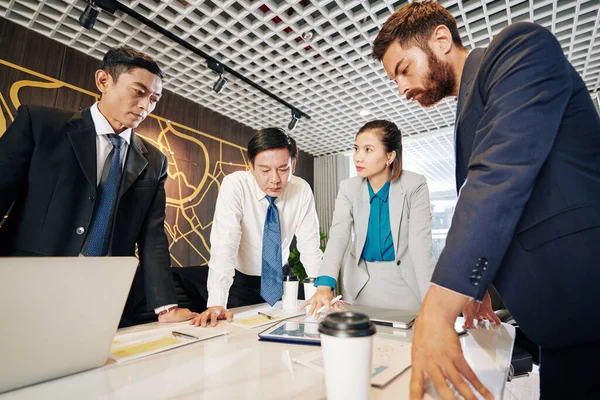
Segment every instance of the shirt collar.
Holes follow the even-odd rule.
[[[387,202],[389,197],[389,193],[390,183],[389,181],[385,183],[381,189],[376,193],[374,193],[369,181],[367,179],[370,202],[372,202],[375,197],[377,197],[383,202]]]
[[[114,130],[106,118],[102,114],[99,110],[98,105],[98,101],[91,106],[90,111],[92,117],[96,132],[97,136],[104,135],[115,134]],[[130,144],[132,129],[128,128],[119,135],[121,138],[125,140],[128,145]]]
[[[248,170],[247,172],[251,177],[254,187],[254,193],[257,200],[267,199],[266,198],[267,194],[261,190],[254,176],[251,171]]]

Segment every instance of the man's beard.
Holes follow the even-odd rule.
[[[429,70],[427,75],[424,80],[424,89],[413,89],[408,93],[411,97],[420,96],[417,100],[422,107],[428,108],[435,105],[445,98],[452,95],[456,86],[456,77],[449,63],[438,59],[428,46],[424,50],[428,57]]]

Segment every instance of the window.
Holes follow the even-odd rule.
[[[434,193],[430,200],[433,219],[432,222],[432,251],[436,259],[438,259],[445,245],[447,236],[449,230],[456,204],[457,199],[455,195],[436,196]]]

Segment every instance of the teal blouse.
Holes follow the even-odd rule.
[[[391,231],[389,205],[389,194],[390,184],[389,180],[377,193],[373,192],[370,182],[367,181],[370,200],[370,213],[366,239],[362,254],[362,258],[369,262],[380,261],[392,261],[395,259],[393,239]],[[329,286],[335,289],[336,281],[334,278],[327,276],[320,276],[315,281],[315,286]]]
[[[389,195],[390,184],[389,181],[375,194],[369,182],[368,188],[370,199],[370,214],[367,234],[362,256],[363,259],[370,262],[383,261],[393,261],[395,258],[393,241],[390,224]]]

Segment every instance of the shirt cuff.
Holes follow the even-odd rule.
[[[217,290],[213,290],[215,291],[209,292],[207,303],[207,308],[213,307],[217,306],[226,307],[228,296],[228,292],[226,293],[222,293],[224,292]]]
[[[334,278],[327,276],[319,276],[315,281],[314,286],[318,287],[321,286],[328,286],[332,288],[333,289],[335,289],[336,285],[336,281]]]
[[[178,306],[178,304],[170,304],[160,307],[154,309],[155,314],[157,314],[157,316],[160,312],[165,311]]]

